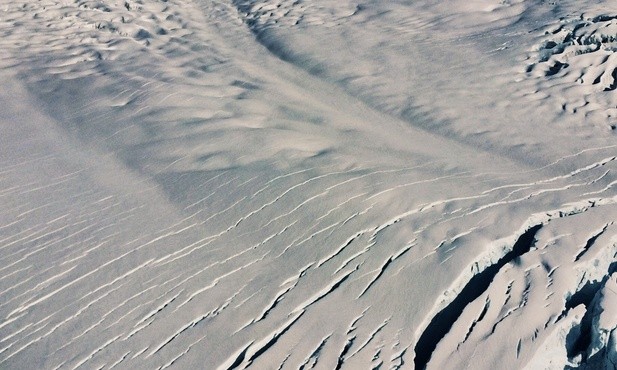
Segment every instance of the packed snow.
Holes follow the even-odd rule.
[[[617,369],[617,2],[605,0],[447,0],[443,1],[327,0],[0,0],[0,369],[566,369]]]

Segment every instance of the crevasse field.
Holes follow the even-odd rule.
[[[617,2],[610,0],[29,0],[0,0],[0,369],[475,369],[617,369]]]

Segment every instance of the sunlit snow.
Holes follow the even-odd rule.
[[[560,0],[395,0],[0,0],[0,369],[565,369],[617,369],[617,2]]]

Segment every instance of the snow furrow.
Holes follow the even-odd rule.
[[[395,261],[410,250],[413,246],[413,244],[407,246],[399,251],[394,255],[390,256],[386,261],[380,268],[377,274],[367,285],[358,296],[357,299],[360,299],[377,281],[385,272],[388,267]]]
[[[602,229],[590,237],[579,253],[574,257],[574,262],[577,262],[592,246],[599,237],[606,231],[609,226],[613,225],[614,222],[609,222],[611,223],[606,224]]]

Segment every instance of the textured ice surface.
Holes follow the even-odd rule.
[[[396,1],[272,0],[0,1],[0,369],[206,368],[211,369],[461,369],[565,368],[613,369],[617,360],[617,180],[615,19],[617,4],[607,1]]]

